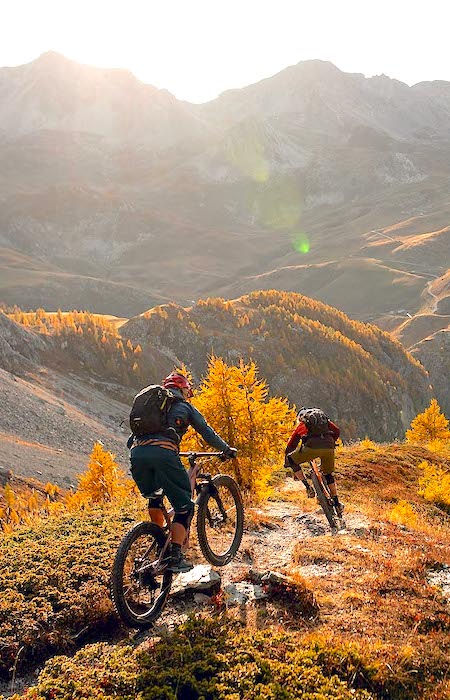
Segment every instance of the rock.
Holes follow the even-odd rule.
[[[0,486],[4,486],[10,481],[12,476],[12,472],[5,467],[1,466],[0,467]]]
[[[172,595],[183,594],[186,590],[203,591],[209,591],[211,596],[220,590],[221,582],[221,578],[218,572],[214,571],[210,565],[196,565],[191,571],[178,575],[175,579],[172,588]]]
[[[440,589],[445,600],[450,604],[450,567],[444,564],[438,569],[434,569],[430,570],[427,574],[427,579],[428,583],[439,588]]]
[[[252,581],[262,584],[267,594],[268,598],[281,602],[289,609],[294,616],[296,615],[311,619],[316,619],[319,614],[319,607],[313,591],[304,581],[299,581],[274,571],[270,571],[262,573],[254,570],[250,570],[249,577]]]
[[[194,593],[194,602],[198,604],[210,604],[211,602],[211,597],[201,592],[198,592]]]
[[[224,587],[224,591],[226,595],[226,603],[229,605],[240,605],[257,600],[259,600],[269,597],[261,585],[243,581],[245,582],[239,582],[235,584],[230,584]]]

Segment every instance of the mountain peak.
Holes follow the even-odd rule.
[[[30,63],[41,65],[46,67],[64,63],[73,63],[73,61],[62,54],[52,50],[50,50],[43,53]]]

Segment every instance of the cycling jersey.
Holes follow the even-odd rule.
[[[308,437],[308,432],[305,424],[301,421],[296,427],[291,436],[286,447],[285,454],[292,452],[299,444],[301,440],[304,445],[312,448],[321,449],[325,449],[334,448],[336,440],[340,437],[340,429],[333,422],[329,420],[328,423],[329,434],[322,436],[312,436]]]

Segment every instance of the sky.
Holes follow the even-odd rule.
[[[196,102],[208,101],[227,89],[241,87],[258,81],[302,60],[319,59],[331,61],[343,71],[362,73],[369,77],[383,73],[410,84],[426,80],[450,80],[450,61],[448,49],[448,28],[450,21],[450,0],[430,0],[414,3],[404,0],[309,0],[132,0],[0,0],[0,66],[12,66],[30,62],[47,50],[57,51],[72,59],[97,66],[128,68],[142,81],[170,91],[178,98]]]

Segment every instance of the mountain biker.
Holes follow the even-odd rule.
[[[303,471],[301,465],[319,457],[321,461],[321,469],[333,500],[334,505],[339,515],[343,514],[344,506],[339,500],[333,473],[335,468],[335,445],[340,435],[340,430],[337,425],[327,418],[321,409],[310,409],[302,407],[297,415],[297,424],[287,444],[285,451],[285,466],[293,469],[295,478],[302,481],[307,491],[308,498],[312,498],[316,495],[313,488],[307,481]],[[317,431],[308,426],[314,411],[323,422]]]
[[[132,436],[128,440],[127,446],[131,447],[130,458],[132,476],[143,496],[149,499],[148,509],[151,521],[163,528],[165,521],[161,508],[164,492],[175,511],[171,529],[171,541],[168,557],[168,568],[175,573],[187,572],[194,566],[184,558],[181,550],[194,510],[194,504],[191,497],[191,487],[188,475],[179,457],[179,444],[189,426],[193,427],[210,446],[223,452],[224,458],[234,458],[238,450],[229,446],[212,428],[197,409],[187,402],[193,395],[191,386],[187,378],[178,372],[172,372],[162,382],[162,386],[170,390],[176,399],[168,410],[168,428],[164,433]]]

